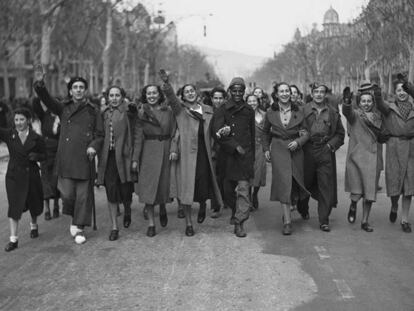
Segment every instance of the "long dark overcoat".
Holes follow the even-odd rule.
[[[40,169],[36,161],[44,161],[46,157],[46,150],[43,138],[30,129],[24,145],[21,141],[16,130],[12,129],[0,129],[0,139],[6,143],[9,151],[9,161],[6,176],[6,189],[9,206],[8,213],[8,217],[18,221],[24,211],[30,210],[32,216],[39,216],[43,210],[43,194],[42,185],[40,177]],[[29,154],[32,154],[34,161],[29,160]]]
[[[226,166],[225,174],[224,175],[226,179],[235,181],[246,180],[251,180],[254,176],[255,146],[255,121],[254,110],[245,102],[238,104],[231,99],[215,111],[213,121],[212,129],[214,137],[220,145],[224,153]],[[218,138],[215,134],[220,129],[225,126],[230,126],[231,130],[230,135]],[[241,146],[245,151],[244,155],[239,154],[236,150],[237,146]]]
[[[58,177],[68,178],[82,180],[94,179],[96,175],[95,169],[95,165],[91,165],[86,153],[87,147],[93,147],[98,154],[99,154],[103,141],[104,135],[102,117],[99,109],[87,100],[83,103],[76,103],[71,99],[60,102],[50,96],[43,82],[35,82],[34,88],[38,96],[45,105],[54,113],[60,117],[61,123],[61,128],[56,159],[56,168]]]
[[[179,199],[182,204],[189,205],[193,204],[194,195],[196,170],[198,147],[198,138],[199,120],[191,113],[186,105],[178,100],[172,88],[169,84],[164,84],[163,89],[177,121],[177,126],[179,134],[178,145],[179,155],[179,159],[171,164],[171,177],[170,196]],[[210,171],[211,181],[216,199],[218,204],[222,205],[222,199],[219,188],[217,183],[215,171],[212,159],[212,152],[213,140],[211,136],[211,122],[213,115],[213,107],[201,104],[202,112],[205,145],[208,157]]]
[[[329,133],[324,139],[324,143],[332,146],[335,151],[339,149],[344,143],[345,131],[341,119],[341,117],[338,110],[334,108],[330,105],[327,105],[330,114],[329,118],[330,122],[329,127]],[[329,205],[335,208],[338,202],[337,193],[337,183],[336,160],[335,153],[332,151],[331,156],[333,167],[331,188],[325,190],[330,192],[331,201]],[[304,124],[309,133],[313,123],[316,118],[312,109],[311,103],[307,103],[303,108],[305,120]],[[304,145],[305,165],[304,169],[305,177],[308,173],[306,163],[312,151],[312,147],[309,142]],[[312,197],[317,200],[319,196],[317,184],[314,184],[310,189],[306,189],[311,192]]]
[[[303,110],[293,103],[291,109],[291,118],[286,128],[282,123],[280,117],[280,111],[278,106],[274,109],[269,109],[266,114],[263,129],[263,140],[262,138],[263,150],[271,152],[272,174],[272,179],[270,201],[278,201],[285,204],[292,204],[292,183],[294,179],[299,187],[298,199],[303,199],[310,196],[304,185],[304,156],[302,148],[309,138],[307,130],[303,135],[299,135],[299,132],[304,129],[304,117]],[[288,143],[295,141],[299,144],[299,148],[292,152],[288,148]]]
[[[386,158],[385,173],[387,196],[397,196],[401,194],[408,196],[414,194],[414,105],[412,108],[406,120],[404,120],[396,103],[392,102],[388,103],[378,100],[377,104],[379,109],[385,117],[384,120],[385,125],[391,134],[391,136],[386,145]],[[409,83],[408,93],[414,98],[414,86]]]
[[[113,122],[112,125],[114,133],[115,145],[115,158],[119,176],[122,183],[131,182],[134,180],[131,168],[133,149],[133,138],[134,124],[131,124],[131,119],[128,114],[129,114],[127,105],[124,101],[117,109],[121,112],[121,118],[117,122]],[[104,110],[103,115],[105,137],[99,159],[98,168],[98,184],[104,184],[105,171],[106,171],[108,156],[110,145],[109,112],[109,107]]]
[[[137,190],[140,202],[150,204],[164,204],[170,201],[170,162],[169,157],[172,137],[174,137],[176,126],[176,121],[172,109],[164,104],[156,108],[152,108],[149,104],[142,104],[138,112],[138,117],[135,129],[135,138],[133,160],[138,162],[139,172]]]

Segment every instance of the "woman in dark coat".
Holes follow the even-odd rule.
[[[170,153],[171,141],[174,136],[176,127],[176,121],[173,113],[171,109],[165,102],[165,97],[159,85],[146,85],[142,91],[141,100],[142,104],[139,108],[137,122],[135,126],[135,137],[133,159],[133,167],[137,169],[138,173],[138,179],[137,192],[140,202],[145,203],[145,209],[148,215],[149,225],[147,231],[147,236],[152,237],[156,235],[154,216],[154,206],[159,204],[160,208],[159,214],[161,226],[166,227],[168,220],[165,204],[170,202],[170,158]]]
[[[9,205],[8,214],[10,225],[10,241],[4,250],[8,252],[18,248],[18,223],[23,212],[29,210],[31,215],[31,221],[30,225],[31,229],[30,238],[38,238],[38,232],[37,217],[43,212],[43,193],[39,170],[38,161],[43,161],[46,157],[45,144],[43,138],[34,132],[30,127],[31,116],[30,111],[24,108],[19,108],[14,111],[14,129],[8,129],[0,128],[0,139],[6,143],[9,151],[9,161],[6,176],[6,187],[7,197]]]
[[[101,153],[99,158],[98,175],[98,184],[104,184],[106,190],[109,212],[112,224],[112,230],[110,231],[109,240],[113,241],[117,240],[119,236],[119,232],[117,220],[119,205],[121,202],[124,207],[124,227],[129,228],[131,221],[131,206],[133,190],[133,183],[134,177],[131,170],[133,147],[133,140],[132,135],[133,127],[128,116],[128,104],[124,101],[125,95],[124,90],[117,86],[111,86],[106,90],[106,95],[108,99],[108,105],[103,112],[103,116],[105,136]]]
[[[263,128],[265,117],[266,112],[259,107],[259,101],[257,96],[253,94],[246,96],[246,103],[251,106],[255,113],[255,124],[256,128],[255,135],[255,141],[256,145],[255,152],[254,175],[253,180],[251,184],[251,188],[253,188],[252,195],[252,204],[254,209],[258,209],[259,204],[258,199],[258,194],[260,187],[264,187],[266,184],[266,172],[267,168],[266,163],[266,159],[264,155],[262,143],[261,142],[263,134]]]
[[[290,235],[292,231],[291,220],[291,208],[296,202],[310,196],[304,185],[304,154],[301,147],[306,143],[309,138],[308,132],[304,130],[304,114],[301,108],[295,104],[291,103],[290,97],[291,93],[288,83],[280,83],[275,86],[273,95],[274,103],[266,114],[263,129],[263,146],[266,158],[272,163],[272,172],[271,201],[279,201],[283,208],[283,235]]]
[[[33,110],[41,122],[41,132],[45,141],[46,149],[46,160],[40,163],[41,171],[41,177],[43,190],[45,214],[44,213],[45,220],[51,220],[50,205],[50,200],[53,199],[54,201],[53,218],[59,218],[59,192],[57,188],[57,175],[55,169],[55,165],[60,129],[60,120],[58,116],[54,114],[36,97],[33,101]]]

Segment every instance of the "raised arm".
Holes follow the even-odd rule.
[[[352,107],[352,103],[353,93],[351,92],[349,87],[346,87],[343,92],[343,99],[342,112],[343,114],[350,124],[353,124],[355,120],[355,113]]]
[[[175,93],[171,85],[167,82],[166,82],[162,85],[162,89],[167,99],[167,101],[171,108],[175,116],[176,116],[180,113],[183,108],[180,101],[175,94]]]
[[[380,112],[386,116],[390,113],[391,109],[390,108],[384,101],[382,97],[381,90],[382,89],[377,86],[374,89],[374,98],[376,106]]]

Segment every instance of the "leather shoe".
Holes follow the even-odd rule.
[[[242,224],[236,223],[235,225],[234,232],[237,237],[242,238],[246,237],[247,236],[246,232],[245,232]]]
[[[401,225],[403,232],[407,233],[411,233],[412,232],[411,225],[410,223],[406,222],[402,222]]]
[[[147,230],[146,236],[147,235],[149,237],[154,237],[156,234],[155,226],[149,226]]]
[[[58,218],[60,215],[59,208],[57,207],[58,208],[54,208],[53,211],[53,218]]]
[[[30,234],[30,238],[37,238],[39,236],[38,229],[31,229]]]
[[[389,215],[389,219],[391,223],[395,223],[397,218],[397,211],[393,211],[393,210],[392,208]]]
[[[52,219],[51,216],[50,211],[46,211],[44,215],[44,219],[47,221],[51,220]]]
[[[12,251],[17,248],[18,248],[18,241],[14,242],[8,242],[8,243],[5,248],[5,251],[8,252]]]
[[[119,235],[119,230],[113,229],[115,230],[111,230],[109,237],[110,242],[111,241],[114,241],[118,239]]]
[[[187,226],[185,231],[185,235],[189,237],[194,236],[194,230],[192,226],[190,225],[191,226]]]
[[[197,222],[200,224],[204,222],[206,216],[206,212],[205,208],[200,208],[200,209],[198,213]]]
[[[181,218],[185,218],[184,209],[181,207],[179,207],[177,213],[177,217],[183,219]]]
[[[356,217],[356,206],[355,208],[351,205],[349,209],[349,211],[347,217],[349,223],[355,223]]]
[[[168,223],[168,218],[166,213],[160,213],[159,215],[160,223],[162,227],[166,227]]]
[[[291,223],[286,223],[288,224],[283,224],[283,229],[282,231],[283,235],[291,235],[292,231],[292,227]]]
[[[367,223],[361,223],[361,229],[367,232],[372,232],[375,230],[368,224],[370,223],[365,222]]]
[[[328,224],[321,224],[320,227],[321,230],[325,232],[330,232],[330,228]]]
[[[131,222],[131,215],[124,215],[123,224],[124,228],[128,228],[130,226]]]

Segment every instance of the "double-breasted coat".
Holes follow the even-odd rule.
[[[138,117],[135,129],[135,138],[133,160],[138,163],[139,171],[137,193],[141,202],[148,204],[164,204],[170,201],[170,162],[169,157],[171,145],[171,141],[174,136],[176,128],[176,121],[171,108],[164,103],[157,107],[153,107],[147,103],[141,105],[138,111]]]
[[[407,196],[414,195],[414,105],[411,110],[406,120],[402,117],[396,102],[386,103],[376,98],[378,108],[384,115],[384,121],[386,128],[390,131],[391,136],[386,145],[386,158],[385,173],[387,196],[398,196],[402,194]],[[414,86],[410,83],[407,90],[410,96],[414,99]]]
[[[46,159],[46,151],[44,139],[40,136],[30,129],[27,137],[23,145],[18,135],[18,132],[14,129],[6,129],[0,128],[0,139],[6,143],[9,151],[9,160],[5,180],[7,197],[9,205],[8,216],[15,220],[19,220],[23,212],[30,210],[31,216],[39,216],[43,210],[43,194],[42,185],[40,177],[40,169],[36,161],[42,161]]]
[[[250,181],[254,176],[255,146],[255,121],[254,110],[245,102],[238,104],[231,99],[215,111],[212,129],[214,137],[220,145],[224,153],[226,167],[224,177],[229,180],[236,181],[246,180]],[[215,133],[225,126],[229,126],[231,130],[229,135],[218,138]],[[244,155],[239,154],[236,149],[240,145],[245,151]]]
[[[345,191],[354,194],[358,194],[363,196],[365,200],[376,201],[376,197],[378,181],[380,175],[381,167],[382,149],[378,143],[376,134],[370,128],[362,116],[363,111],[356,109],[350,104],[343,103],[342,110],[343,114],[348,122],[348,126],[349,142],[346,160],[345,181]]]
[[[297,199],[303,199],[310,196],[304,185],[304,156],[302,148],[309,138],[309,132],[303,131],[304,127],[304,114],[302,109],[295,104],[291,104],[291,119],[286,127],[282,124],[280,116],[280,110],[278,106],[268,109],[266,114],[263,128],[262,141],[264,151],[270,151],[272,167],[272,179],[270,201],[278,201],[284,204],[293,204],[292,199],[292,191],[293,181],[295,181],[297,189],[296,193]],[[291,141],[296,141],[299,146],[295,151],[290,151],[287,146]]]
[[[199,121],[189,110],[185,103],[181,103],[176,96],[172,88],[169,84],[164,84],[162,88],[167,98],[177,121],[177,126],[179,133],[178,145],[179,153],[179,161],[174,161],[171,165],[171,176],[170,197],[179,199],[182,205],[190,205],[193,203],[194,195],[198,146],[198,139]],[[212,152],[213,140],[211,137],[211,123],[213,115],[213,107],[201,104],[202,109],[202,113],[204,136],[205,144],[208,160],[208,164],[210,171],[211,184],[213,187],[215,199],[217,200],[218,204],[222,205],[222,198],[217,183],[216,176],[212,159]]]
[[[113,133],[115,142],[115,155],[116,165],[121,183],[131,182],[134,181],[134,177],[131,171],[133,148],[134,144],[133,139],[134,124],[130,124],[134,119],[129,116],[128,105],[123,101],[117,108],[121,115],[120,119],[115,122],[112,122]],[[98,167],[98,184],[104,184],[104,180],[110,145],[110,129],[109,125],[110,111],[109,113],[110,107],[108,107],[102,112],[104,125],[105,137],[99,158]]]
[[[345,131],[340,116],[339,111],[328,104],[326,106],[329,112],[329,124],[327,124],[329,131],[327,135],[321,139],[319,143],[324,145],[328,144],[332,147],[334,151],[338,150],[344,143]],[[337,184],[336,161],[335,152],[331,152],[330,154],[333,165],[331,175],[332,173],[332,179],[330,182],[331,188],[325,190],[330,199],[328,203],[329,207],[336,207],[338,202],[337,195]],[[311,133],[312,126],[316,119],[316,117],[312,108],[312,101],[303,107],[304,117],[305,118],[304,125],[308,132]],[[303,146],[305,158],[305,164],[311,158],[312,146],[310,140]],[[316,201],[320,197],[317,184],[315,182],[310,188],[307,184],[307,190],[311,191],[311,195]],[[305,165],[304,171],[305,175],[305,180],[307,175],[312,174]]]
[[[43,82],[34,83],[34,88],[41,101],[54,113],[59,116],[61,123],[61,128],[56,159],[56,168],[58,177],[62,177],[79,180],[86,180],[95,179],[95,165],[91,165],[86,152],[88,147],[93,147],[98,154],[99,154],[103,141],[104,135],[102,118],[99,108],[95,106],[87,100],[81,103],[74,102],[71,98],[60,102],[50,96]]]

